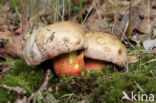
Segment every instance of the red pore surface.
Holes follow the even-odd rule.
[[[95,70],[100,72],[103,66],[104,66],[105,69],[106,67],[106,62],[97,60],[90,59],[86,59],[85,66],[85,70],[89,71],[90,70]]]

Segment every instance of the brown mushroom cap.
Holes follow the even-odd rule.
[[[61,22],[57,23],[47,26],[38,30],[31,35],[26,42],[26,46],[24,50],[24,58],[26,61],[28,65],[37,65],[46,60],[50,58],[52,58],[61,54],[67,53],[73,51],[74,51],[85,48],[85,40],[84,35],[85,33],[83,29],[77,24],[73,22],[69,21],[64,21],[66,22]]]
[[[118,65],[122,67],[125,66],[127,59],[126,54],[126,50],[124,46],[121,42],[122,41],[118,40],[115,36],[105,33],[101,32],[90,32],[86,34],[87,44],[88,44],[88,48],[85,49],[85,55],[86,57],[98,60],[106,61],[111,62]]]

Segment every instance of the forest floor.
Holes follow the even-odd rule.
[[[156,0],[8,0],[1,0],[0,3],[0,103],[14,102],[19,103],[22,101],[22,103],[26,103],[31,102],[36,103],[122,103],[120,102],[127,103],[136,102],[143,103],[156,101]],[[81,77],[66,76],[58,77],[54,71],[50,60],[46,61],[38,66],[28,66],[22,57],[22,48],[25,41],[21,38],[31,33],[38,28],[61,21],[65,21],[70,20],[79,23],[84,28],[86,32],[91,31],[97,31],[106,32],[114,35],[120,39],[127,49],[127,55],[129,63],[125,68],[120,68],[111,63],[108,63],[108,69],[102,68],[102,72],[90,71],[88,75],[83,68]],[[129,99],[122,98],[127,95]]]

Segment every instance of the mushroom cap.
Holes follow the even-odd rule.
[[[24,58],[28,65],[37,65],[46,60],[62,54],[74,51],[81,49],[83,49],[87,46],[85,44],[85,40],[84,36],[85,32],[81,27],[81,26],[73,22],[69,21],[63,21],[65,22],[60,22],[50,25],[44,27],[36,31],[27,39],[25,49],[24,47],[24,52],[23,54]]]
[[[124,67],[126,63],[127,59],[126,54],[126,50],[124,46],[121,42],[122,41],[118,40],[115,36],[105,33],[101,32],[90,32],[86,34],[86,37],[88,48],[85,49],[85,55],[86,57],[98,60],[106,61],[111,62],[118,65],[119,66]]]

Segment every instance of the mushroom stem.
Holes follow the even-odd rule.
[[[54,69],[57,75],[61,76],[62,75],[70,75],[77,76],[81,76],[81,68],[85,66],[84,59],[84,53],[82,52],[79,54],[76,53],[76,52],[73,52],[59,56],[56,58],[55,59],[53,62],[54,66]]]
[[[69,62],[70,64],[74,62],[72,61],[78,56],[76,52],[75,51],[70,53],[69,54],[69,59],[70,61]]]

